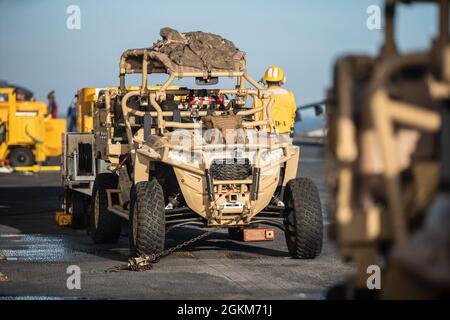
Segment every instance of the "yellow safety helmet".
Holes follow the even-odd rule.
[[[263,77],[263,81],[264,83],[271,82],[279,82],[283,84],[286,82],[286,78],[284,72],[280,67],[276,66],[270,66],[265,72],[264,76]]]

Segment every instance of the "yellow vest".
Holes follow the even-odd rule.
[[[275,100],[272,109],[272,115],[274,122],[275,127],[278,133],[288,133],[293,129],[295,120],[296,112],[296,104],[294,95],[292,92],[285,89],[277,86],[273,86],[268,89],[273,92]],[[261,119],[263,113],[259,113],[258,119]],[[258,101],[258,105],[262,105],[260,101]]]

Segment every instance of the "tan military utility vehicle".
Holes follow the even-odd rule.
[[[395,11],[399,6],[423,1],[407,1],[385,0],[385,39],[381,51],[376,57],[349,55],[338,60],[335,66],[333,86],[329,93],[329,101],[327,109],[329,116],[328,144],[330,169],[328,179],[334,194],[334,210],[330,210],[330,229],[345,260],[354,262],[357,271],[343,285],[330,289],[329,298],[376,298],[397,299],[440,298],[450,296],[450,171],[449,136],[450,67],[449,0],[426,1],[439,5],[439,31],[428,51],[402,53],[397,50],[395,32]]]
[[[275,133],[271,112],[274,97],[247,74],[245,67],[245,54],[237,49],[231,42],[219,36],[201,32],[182,33],[166,28],[161,30],[162,39],[149,48],[126,50],[120,58],[120,87],[100,91],[94,107],[94,135],[93,148],[88,150],[86,156],[93,164],[99,159],[107,163],[109,172],[96,175],[92,192],[91,236],[97,244],[118,241],[123,219],[130,220],[130,247],[132,255],[154,254],[164,250],[166,233],[177,226],[190,225],[214,228],[229,228],[231,233],[242,227],[259,223],[272,225],[284,230],[289,251],[293,258],[314,258],[321,252],[323,232],[322,214],[318,190],[310,179],[296,178],[300,152],[299,147],[293,145],[291,137]],[[141,86],[134,90],[127,89],[124,78],[129,74],[141,74]],[[155,87],[148,87],[149,76],[167,74],[164,84]],[[177,79],[195,80],[195,86],[189,88],[172,86]],[[217,88],[218,79],[231,84],[229,89]],[[89,159],[91,153],[96,159]]]

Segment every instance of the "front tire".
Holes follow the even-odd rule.
[[[8,156],[11,166],[15,167],[26,166],[31,166],[35,164],[35,158],[33,153],[31,149],[25,148],[16,148],[12,149]]]
[[[323,241],[323,219],[319,194],[316,186],[312,180],[308,178],[297,178],[288,182],[285,192],[284,201],[286,206],[285,217],[285,232],[286,240],[289,252],[293,258],[304,259],[312,259],[316,257],[321,253]]]
[[[111,173],[103,173],[97,175],[94,182],[91,204],[91,214],[90,233],[94,242],[99,244],[106,243],[115,243],[119,240],[120,236],[122,220],[120,217],[108,211],[108,206],[107,189],[116,189],[118,184],[118,176]]]
[[[157,180],[155,179],[150,181],[140,182],[136,184],[132,191],[131,199],[130,218],[130,256],[158,254],[164,250],[165,236],[165,205],[163,189]]]

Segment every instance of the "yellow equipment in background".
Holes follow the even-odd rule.
[[[94,104],[97,100],[97,96],[100,89],[98,88],[81,88],[77,93],[77,103],[76,107],[77,111],[76,130],[78,132],[91,132],[93,129],[93,122],[92,111],[94,107]]]
[[[48,158],[61,155],[62,149],[62,135],[66,130],[66,123],[65,119],[57,119],[46,117],[47,111],[47,105],[43,102],[34,101],[31,93],[25,90],[14,87],[5,87],[0,89],[0,163],[8,163],[14,167],[30,167],[45,162]]]

